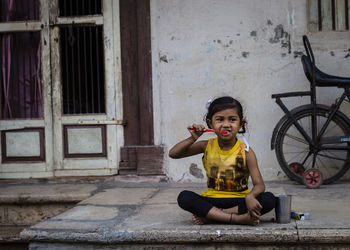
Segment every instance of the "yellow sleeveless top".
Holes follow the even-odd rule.
[[[248,188],[249,171],[246,164],[246,158],[245,151],[246,145],[237,139],[236,144],[230,150],[226,151],[221,150],[218,143],[218,138],[210,138],[208,142],[202,161],[206,172],[208,189],[200,194],[203,196],[215,198],[244,198],[250,191]]]

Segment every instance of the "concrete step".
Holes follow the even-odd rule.
[[[81,202],[71,209],[57,216],[41,222],[22,231],[21,238],[30,242],[29,249],[53,249],[57,250],[66,249],[136,249],[140,248],[149,249],[253,249],[274,249],[282,247],[286,249],[350,249],[350,222],[348,218],[350,211],[350,183],[344,183],[325,186],[317,190],[306,189],[304,186],[291,183],[267,183],[267,190],[277,194],[292,194],[292,210],[311,212],[311,219],[306,221],[299,221],[293,220],[288,224],[278,224],[271,221],[275,217],[273,212],[263,216],[260,226],[210,224],[206,225],[194,225],[191,220],[191,215],[178,207],[176,200],[178,194],[185,189],[199,192],[206,187],[202,184],[188,184],[184,185],[164,184],[159,184],[153,185],[122,185],[108,188]]]
[[[98,188],[93,184],[80,184],[76,185],[66,184],[16,184],[0,184],[0,240],[1,248],[3,248],[5,244],[9,246],[15,244],[26,243],[19,236],[20,232],[24,229],[39,222],[55,216],[73,207],[79,202],[91,196],[93,192]]]
[[[125,183],[157,183],[164,180],[165,176],[151,176],[147,177],[133,176],[92,176],[90,177],[63,177],[39,179],[0,179],[0,249],[12,249],[28,248],[28,242],[20,238],[19,235],[22,230],[41,221],[43,221],[60,214],[72,208],[78,203],[107,188],[114,187],[117,182],[119,186]]]

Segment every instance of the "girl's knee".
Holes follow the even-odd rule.
[[[261,205],[262,205],[264,210],[268,212],[275,208],[275,196],[270,192],[264,192],[259,195]]]
[[[271,210],[275,208],[275,196],[270,192],[266,192],[265,194],[267,202],[266,201],[269,210]]]
[[[190,203],[190,202],[194,200],[193,198],[193,194],[195,194],[191,191],[185,190],[178,195],[177,201],[179,206],[184,209],[187,210],[186,208],[188,208]]]

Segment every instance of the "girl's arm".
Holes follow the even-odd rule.
[[[169,153],[169,157],[176,159],[190,156],[195,155],[200,153],[204,153],[208,141],[207,140],[203,141],[200,141],[196,142],[198,138],[202,135],[205,128],[204,126],[200,125],[193,124],[192,126],[188,126],[188,131],[190,132],[191,136],[184,140],[178,143],[170,149]],[[196,128],[196,130],[191,130],[191,128]]]
[[[253,216],[258,217],[260,216],[260,212],[262,208],[262,207],[256,198],[259,194],[265,191],[265,185],[261,174],[258,167],[257,160],[256,156],[251,147],[246,154],[246,156],[247,164],[253,184],[253,187],[251,191],[246,197],[246,203],[248,210]]]

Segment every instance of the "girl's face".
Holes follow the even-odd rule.
[[[217,112],[213,115],[211,121],[210,119],[209,124],[213,130],[226,131],[229,133],[225,134],[217,133],[218,138],[224,140],[228,140],[235,139],[236,136],[238,132],[241,128],[241,121],[239,117],[238,113],[236,109],[227,109]]]

